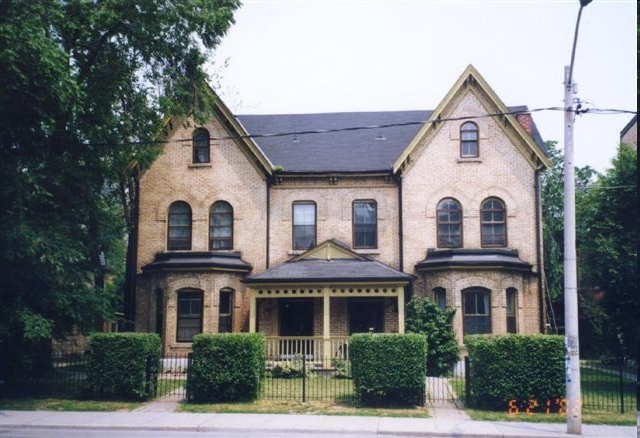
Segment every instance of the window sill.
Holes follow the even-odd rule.
[[[469,158],[458,158],[457,161],[459,163],[482,163],[482,159],[478,157],[471,157]]]
[[[206,168],[210,168],[212,167],[211,163],[191,163],[193,164],[189,164],[188,168],[193,169]]]

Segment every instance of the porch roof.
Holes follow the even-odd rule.
[[[262,284],[323,283],[390,282],[406,284],[412,279],[412,275],[406,274],[375,260],[369,259],[353,259],[349,258],[337,259],[307,259],[293,260],[274,267],[262,272],[248,276],[242,281],[247,284]]]
[[[529,272],[533,269],[531,264],[519,258],[518,251],[513,249],[504,249],[497,248],[493,249],[428,249],[426,258],[416,264],[415,268],[417,272],[433,271],[444,269],[458,268],[463,269],[488,269],[492,268],[507,269]]]

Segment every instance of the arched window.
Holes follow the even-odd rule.
[[[446,289],[441,287],[437,287],[433,289],[435,303],[441,308],[446,308],[447,304],[446,293]]]
[[[517,333],[517,289],[513,288],[507,288],[506,293],[506,313],[507,329],[507,333]]]
[[[473,158],[479,156],[478,133],[478,128],[476,124],[472,122],[467,122],[462,124],[460,130],[460,154],[461,158]]]
[[[234,297],[234,290],[229,288],[224,288],[220,290],[219,301],[219,314],[218,333],[231,333],[233,330],[233,319]]]
[[[186,202],[178,201],[172,204],[169,209],[168,232],[168,242],[167,246],[169,250],[191,250],[191,244],[192,216],[190,207]]]
[[[210,217],[209,246],[210,250],[229,249],[233,249],[233,209],[229,203],[222,201],[217,201],[211,208]]]
[[[193,133],[193,163],[210,163],[210,137],[209,133],[206,129],[202,128],[196,128]]]
[[[437,210],[437,235],[438,247],[445,248],[457,248],[462,246],[462,210],[460,205],[454,198],[445,198],[438,203]]]
[[[480,215],[481,217],[481,241],[482,247],[505,247],[507,244],[506,219],[506,210],[503,202],[497,198],[488,198],[482,203]]]
[[[203,292],[200,290],[187,289],[178,291],[177,296],[177,342],[191,342],[194,335],[202,333],[203,307]]]
[[[353,217],[352,221],[353,237],[353,248],[377,248],[377,205],[375,201],[371,200],[365,201],[361,200],[353,201]]]
[[[491,333],[491,314],[490,291],[487,289],[475,287],[462,290],[463,324],[464,334],[474,334]]]

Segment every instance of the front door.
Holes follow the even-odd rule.
[[[384,332],[384,301],[377,299],[368,299],[364,300],[356,299],[349,300],[349,330],[350,334],[357,333],[380,332]]]

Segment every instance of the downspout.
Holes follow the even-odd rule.
[[[540,311],[540,318],[539,322],[540,326],[540,332],[545,334],[545,320],[546,308],[545,304],[543,286],[543,271],[541,249],[542,223],[541,218],[540,168],[535,171],[534,181],[535,203],[536,225],[536,257],[538,284],[538,292]]]
[[[265,269],[268,269],[270,264],[270,189],[272,182],[272,177],[267,174],[266,183],[266,250]]]
[[[404,272],[403,236],[403,203],[402,180],[402,176],[397,174],[395,178],[398,188],[398,208],[399,230],[398,229],[399,237],[399,271]]]

